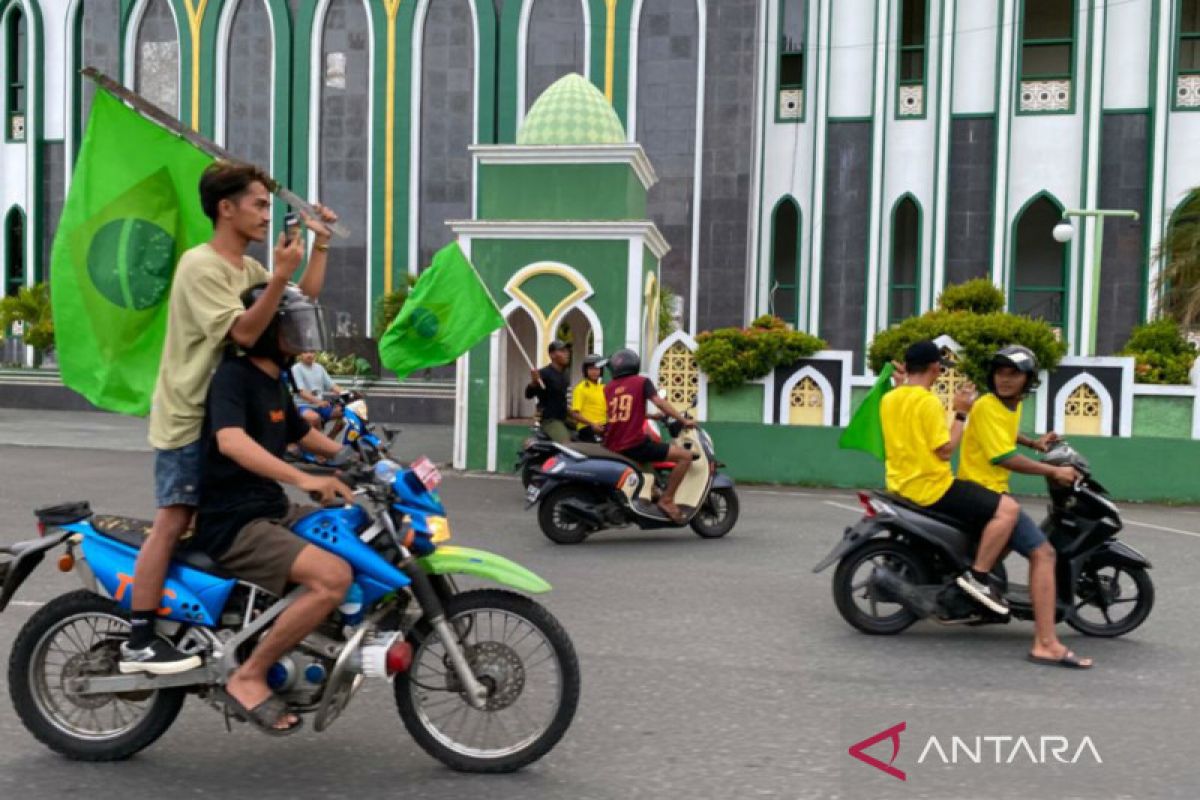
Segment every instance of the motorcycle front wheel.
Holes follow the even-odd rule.
[[[484,708],[478,709],[468,703],[463,687],[438,634],[426,628],[424,636],[410,636],[414,656],[409,670],[395,678],[394,689],[398,710],[407,730],[426,752],[454,770],[478,773],[506,773],[516,771],[544,756],[558,743],[573,720],[579,699],[580,679],[578,660],[568,634],[550,612],[529,598],[503,590],[477,590],[455,595],[445,605],[446,620],[457,635],[472,670],[489,694]]]
[[[1152,609],[1155,598],[1153,582],[1144,568],[1108,562],[1102,559],[1085,565],[1075,585],[1071,608],[1066,617],[1066,623],[1079,632],[1092,636],[1110,638],[1129,633],[1144,622]]]
[[[739,499],[733,488],[719,488],[711,491],[691,521],[690,526],[696,534],[704,538],[713,539],[723,537],[733,529],[739,517]]]

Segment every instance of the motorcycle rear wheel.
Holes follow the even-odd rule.
[[[128,639],[128,617],[114,602],[82,589],[57,597],[38,610],[21,629],[10,656],[8,679],[11,698],[17,714],[32,735],[53,750],[70,759],[95,762],[125,760],[154,742],[171,726],[186,699],[183,688],[110,695],[74,695],[65,687],[69,677],[90,675],[101,676],[116,675],[119,644]]]
[[[558,544],[577,544],[583,542],[592,531],[588,525],[572,516],[560,506],[572,499],[590,503],[594,500],[593,494],[588,490],[579,486],[565,485],[554,489],[540,502],[538,510],[539,527],[547,538]]]
[[[840,614],[852,627],[870,635],[896,635],[917,622],[919,617],[902,605],[872,596],[873,588],[867,583],[873,567],[863,570],[869,564],[887,566],[914,584],[923,584],[927,582],[924,562],[919,555],[907,545],[893,539],[878,539],[867,544],[843,558],[833,575],[832,590],[835,604]],[[898,610],[883,615],[878,607],[885,603],[889,606],[898,606]],[[855,594],[863,591],[862,598],[869,603],[864,610],[856,601]]]

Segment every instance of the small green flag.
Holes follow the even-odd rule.
[[[200,174],[214,160],[181,138],[140,116],[103,90],[98,90],[51,253],[51,293],[57,356],[63,383],[100,408],[141,416],[149,412],[165,333],[169,292],[176,263],[183,251],[210,238],[213,228],[200,207],[198,188]]]
[[[875,384],[856,410],[846,428],[839,439],[839,447],[843,449],[856,449],[865,451],[883,462],[886,458],[880,412],[882,398],[891,388],[891,378],[894,371],[894,366],[890,363],[885,366]]]
[[[452,243],[436,253],[431,267],[421,275],[399,313],[380,339],[379,350],[382,364],[402,378],[417,370],[452,362],[493,331],[503,326],[504,322],[485,286],[456,243]]]

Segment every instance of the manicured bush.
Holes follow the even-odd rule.
[[[0,337],[6,335],[13,324],[20,321],[23,325],[23,342],[41,352],[54,347],[54,326],[52,316],[49,287],[47,283],[43,282],[27,287],[21,287],[16,295],[0,299]]]
[[[827,344],[818,337],[790,329],[787,324],[777,317],[766,315],[755,319],[748,328],[725,328],[698,334],[697,365],[706,375],[711,385],[720,390],[733,389],[745,383],[768,375],[777,367],[792,364],[825,348]]]
[[[1033,351],[1042,369],[1054,369],[1066,353],[1065,345],[1056,339],[1053,328],[1043,321],[1003,312],[980,314],[963,311],[938,310],[907,319],[878,335],[871,344],[868,353],[868,363],[877,373],[891,360],[902,361],[905,350],[914,342],[948,335],[960,345],[958,368],[978,384],[983,385],[989,360],[998,349],[1011,344],[1020,344]]]
[[[1134,328],[1128,341],[1120,354],[1134,357],[1136,361],[1135,380],[1140,383],[1157,384],[1185,384],[1190,382],[1190,372],[1197,357],[1197,348],[1188,341],[1179,325],[1170,319],[1161,319]]]
[[[946,311],[964,311],[979,314],[987,314],[1004,311],[1005,297],[1002,291],[987,279],[981,278],[946,287],[938,298],[937,306]]]

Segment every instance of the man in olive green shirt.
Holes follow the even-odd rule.
[[[169,301],[167,331],[150,415],[149,440],[155,450],[156,516],[149,536],[141,548],[135,569],[129,641],[121,647],[120,671],[171,674],[198,667],[199,657],[185,655],[155,636],[155,622],[171,554],[189,525],[199,500],[202,425],[205,399],[211,376],[227,343],[248,346],[254,343],[275,316],[280,298],[304,258],[304,237],[281,235],[274,249],[274,268],[272,273],[244,253],[249,243],[266,240],[271,222],[271,179],[255,166],[218,161],[205,170],[199,184],[201,206],[214,225],[213,239],[184,253],[176,269]],[[335,222],[337,216],[318,206],[322,220],[304,219],[307,226],[316,236],[315,250],[299,287],[306,295],[316,298],[323,285],[330,232],[325,223]],[[263,282],[268,287],[254,305],[246,309],[240,297],[245,290]],[[306,490],[325,493],[324,480],[315,478]]]

